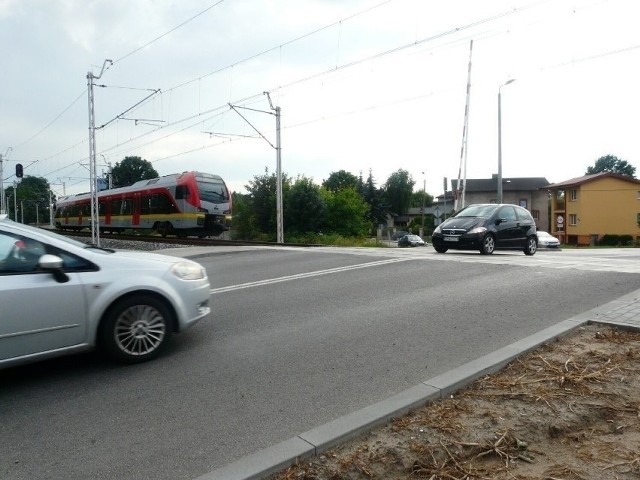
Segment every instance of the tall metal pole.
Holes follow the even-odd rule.
[[[498,167],[497,190],[497,203],[499,204],[503,203],[502,166],[502,144],[501,111],[501,91],[502,87],[514,82],[516,79],[511,79],[499,86],[498,97]]]
[[[468,66],[468,75],[466,91],[466,97],[464,117],[462,143],[459,169],[458,174],[456,189],[454,192],[454,209],[456,212],[460,209],[464,208],[465,204],[466,180],[466,166],[469,117],[469,111],[471,84],[472,54],[473,40],[470,41],[470,50]],[[462,177],[463,169],[463,162],[464,164],[464,177]]]
[[[277,239],[277,243],[282,244],[284,243],[283,225],[283,211],[282,178],[281,153],[281,108],[277,106],[275,107],[276,117],[276,142],[277,164]]]
[[[96,154],[95,133],[94,98],[94,80],[102,77],[107,62],[114,63],[108,59],[104,61],[100,74],[96,77],[90,70],[87,74],[88,92],[89,124],[89,130],[90,182],[91,212],[91,236],[93,244],[100,246],[99,227],[99,218],[97,194]]]
[[[4,155],[0,154],[0,214],[7,213],[7,208],[6,201],[4,193],[4,184],[3,161],[3,156]],[[7,152],[6,151],[5,156],[12,150],[12,147],[8,147]]]
[[[446,204],[447,184],[447,179],[446,175],[443,179],[444,197],[444,204],[443,209],[444,207],[443,217],[443,221],[446,220]]]
[[[424,227],[425,207],[425,202],[426,182],[426,176],[425,172],[422,172],[423,176],[423,185],[422,206],[422,235],[424,235]]]

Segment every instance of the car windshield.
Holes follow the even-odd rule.
[[[19,224],[21,229],[51,238],[82,248],[90,248],[95,246],[93,246],[73,239],[45,229],[28,226],[29,225]],[[18,225],[17,223],[8,219],[4,219],[0,225],[7,224],[7,225],[11,224]]]
[[[489,218],[496,211],[497,205],[488,204],[486,205],[471,205],[460,211],[455,217],[476,217]]]

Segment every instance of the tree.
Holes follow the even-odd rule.
[[[7,203],[7,210],[11,218],[15,218],[14,203],[14,195],[17,195],[15,203],[18,211],[17,221],[27,223],[47,223],[50,219],[49,198],[50,186],[48,182],[45,178],[33,176],[25,176],[16,189],[12,186],[5,189],[5,196],[11,199]],[[54,197],[51,198],[55,201]]]
[[[381,224],[386,222],[386,210],[387,206],[382,197],[382,191],[376,187],[375,181],[371,169],[367,180],[361,188],[362,188],[361,194],[369,207],[367,215],[368,221],[373,224]]]
[[[138,156],[127,156],[120,162],[116,162],[115,166],[112,168],[113,184],[113,188],[128,186],[142,180],[157,178],[159,176],[157,172],[153,167],[151,163]]]
[[[328,232],[334,232],[345,237],[360,237],[367,234],[370,227],[370,223],[367,219],[367,215],[369,211],[369,206],[355,188],[343,188],[336,192],[332,192],[326,189],[322,190],[326,202],[325,229]]]
[[[255,227],[259,233],[272,235],[275,240],[277,222],[276,205],[277,193],[276,195],[277,177],[275,173],[269,174],[268,168],[265,168],[265,173],[259,176],[257,175],[244,187],[248,192],[248,208],[250,208],[255,222]],[[290,186],[290,181],[284,173],[282,177],[283,203]]]
[[[588,167],[586,174],[589,175],[604,172],[609,172],[632,177],[635,178],[636,168],[631,165],[626,161],[619,158],[613,155],[606,155],[598,159],[593,166]]]
[[[251,204],[251,199],[249,195],[242,194],[234,192],[232,195],[233,210],[232,227],[233,225],[232,231],[234,239],[240,239],[249,240],[257,237],[259,232],[257,228],[255,216]]]
[[[425,207],[431,206],[433,203],[433,196],[428,193],[424,192],[424,194],[422,188],[421,190],[412,192],[410,207],[415,208],[422,208],[423,203],[423,195],[424,196],[424,203]]]
[[[339,191],[345,188],[357,188],[359,184],[359,178],[352,174],[344,170],[339,170],[339,171],[331,173],[327,179],[323,182],[322,186],[326,189],[334,193]]]
[[[284,224],[287,231],[300,234],[309,233],[315,233],[320,231],[324,222],[324,218],[326,206],[325,201],[320,192],[320,188],[309,178],[303,176],[298,178],[289,190],[286,200],[284,212]]]
[[[408,171],[400,169],[390,175],[384,186],[384,196],[387,202],[390,204],[392,211],[400,215],[406,213],[410,208],[413,189],[415,183]]]

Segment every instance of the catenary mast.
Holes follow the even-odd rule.
[[[456,189],[454,193],[454,211],[456,212],[465,207],[466,172],[467,158],[468,122],[469,118],[470,93],[471,85],[472,50],[473,46],[473,40],[470,41],[470,50],[468,68],[468,76],[466,92],[466,99],[464,117],[463,131],[461,151],[459,168]]]

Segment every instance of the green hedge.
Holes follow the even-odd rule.
[[[633,246],[633,237],[630,235],[624,235],[606,234],[598,241],[599,245],[612,246]]]

